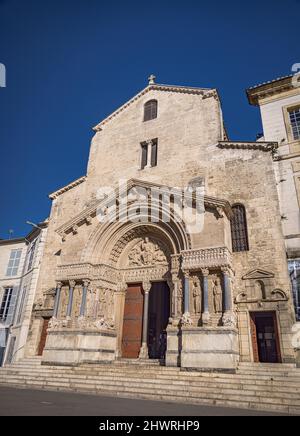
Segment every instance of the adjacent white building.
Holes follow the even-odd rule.
[[[279,143],[278,151],[274,157],[274,163],[276,175],[278,192],[280,201],[282,227],[284,235],[289,269],[293,287],[293,292],[297,318],[300,319],[300,210],[299,206],[300,202],[300,83],[296,81],[294,76],[287,76],[249,88],[247,93],[250,104],[259,106],[261,115],[263,130],[263,136],[259,141],[274,141]]]
[[[22,358],[24,355],[26,342],[28,335],[39,270],[47,228],[47,221],[33,228],[33,230],[24,238],[5,240],[0,240],[0,346],[0,365]]]

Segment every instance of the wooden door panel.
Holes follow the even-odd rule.
[[[125,301],[123,327],[122,350],[122,357],[129,358],[138,358],[140,350],[142,338],[143,309],[144,298],[141,285],[130,285],[127,290]]]
[[[255,314],[250,314],[250,322],[251,336],[252,342],[253,354],[254,362],[258,363],[259,361],[258,343],[257,338],[257,334],[255,320]]]
[[[47,335],[47,331],[50,319],[51,318],[44,318],[43,323],[42,329],[41,336],[38,349],[38,355],[41,356],[45,347]]]

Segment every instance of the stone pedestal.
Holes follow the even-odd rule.
[[[182,333],[181,367],[186,368],[204,370],[213,370],[220,371],[224,370],[229,371],[235,371],[237,367],[239,355],[238,338],[238,333],[237,329],[228,327],[186,327],[182,326]]]
[[[65,365],[70,365],[75,366],[82,363],[110,362],[115,360],[117,345],[117,336],[115,330],[103,330],[85,329],[85,330],[69,328],[48,330],[46,345],[42,357],[42,364]]]
[[[176,326],[172,326],[170,325],[167,329],[167,347],[165,359],[165,365],[167,366],[171,366],[175,367],[180,366],[180,361],[181,339],[181,331]]]

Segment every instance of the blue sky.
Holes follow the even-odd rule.
[[[158,83],[174,84],[218,88],[222,99],[224,115],[230,138],[238,140],[253,140],[262,129],[258,109],[248,105],[245,93],[247,87],[290,73],[292,65],[300,61],[299,42],[300,0],[225,1],[165,0],[116,1],[86,0],[0,0],[0,63],[5,64],[7,72],[7,88],[0,88],[0,135],[1,157],[0,186],[1,193],[0,238],[8,238],[8,230],[13,228],[15,237],[25,234],[30,230],[25,220],[37,222],[48,216],[50,204],[47,194],[85,174],[93,126],[145,86],[150,73],[156,73]]]

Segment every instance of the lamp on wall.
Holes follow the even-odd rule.
[[[28,221],[26,221],[26,224],[31,225],[31,226],[39,229],[42,230],[42,228],[36,224],[32,222]]]

